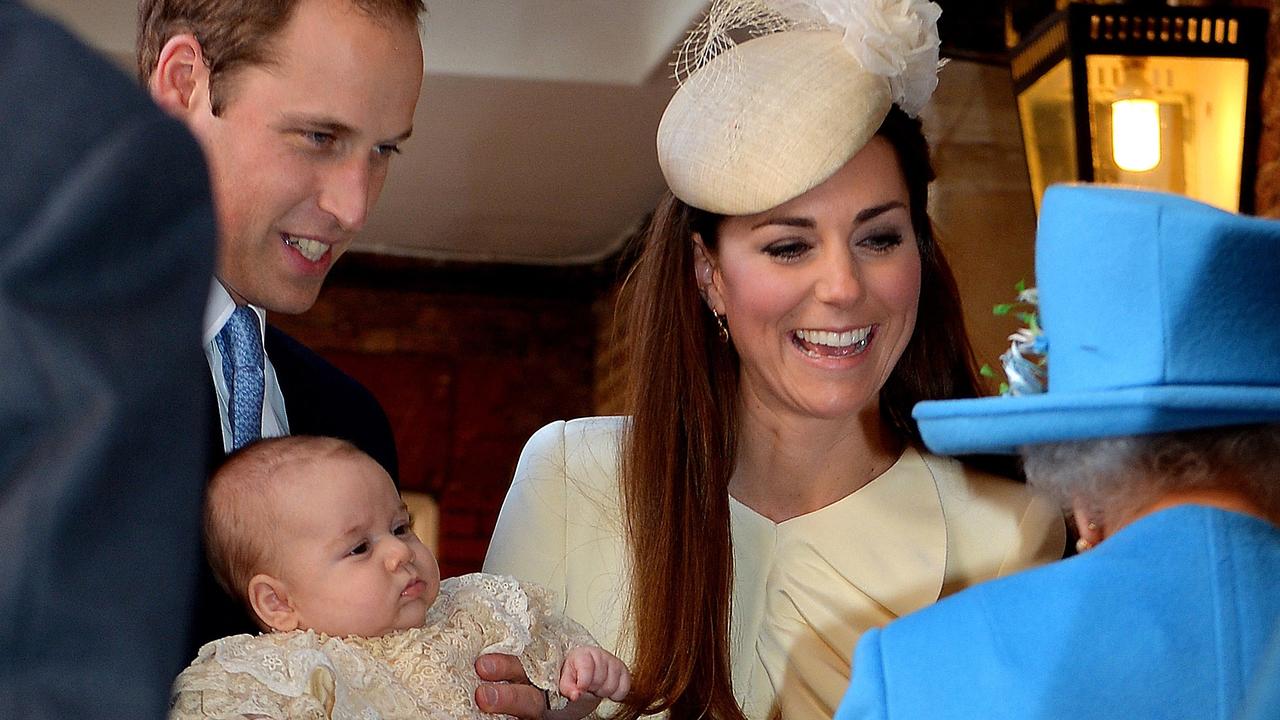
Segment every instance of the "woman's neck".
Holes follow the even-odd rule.
[[[1092,545],[1096,545],[1137,520],[1164,510],[1183,505],[1200,505],[1257,517],[1280,526],[1280,518],[1268,513],[1265,508],[1245,493],[1226,487],[1177,490],[1166,492],[1153,502],[1138,509],[1113,518],[1105,518],[1105,522],[1096,521],[1089,523],[1092,519],[1082,505],[1077,505],[1075,513],[1078,532]]]
[[[1268,515],[1264,508],[1245,493],[1227,488],[1207,488],[1175,491],[1167,493],[1154,503],[1134,514],[1124,524],[1131,522],[1140,518],[1175,506],[1191,504],[1212,507],[1237,513],[1251,515],[1278,524],[1278,519]]]
[[[877,408],[864,409],[858,416],[835,419],[823,419],[775,413],[761,405],[744,403],[740,408],[738,446],[735,470],[729,485],[731,496],[776,523],[812,512],[839,500],[860,489],[892,466],[903,450],[901,442],[885,427]]]

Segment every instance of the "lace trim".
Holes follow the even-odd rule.
[[[517,655],[532,683],[547,692],[554,710],[568,703],[557,691],[564,654],[573,647],[595,643],[581,626],[552,611],[552,599],[546,590],[505,577],[479,573],[446,580],[422,627],[371,638],[334,638],[310,631],[234,636],[206,644],[190,667],[175,682],[170,720],[193,718],[331,718],[335,720],[486,717],[473,703],[479,680],[473,669],[474,658],[489,651]]]

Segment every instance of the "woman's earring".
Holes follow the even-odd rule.
[[[730,339],[730,334],[727,322],[726,316],[717,312],[713,309],[711,309],[714,318],[719,329],[719,337],[722,343],[728,343]]]
[[[1083,553],[1095,547],[1094,543],[1091,542],[1082,536],[1076,542],[1076,547],[1077,553]],[[1097,531],[1098,527],[1096,523],[1090,521],[1087,525],[1087,529],[1092,532]]]

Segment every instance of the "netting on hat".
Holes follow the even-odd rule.
[[[937,22],[942,10],[929,0],[713,0],[703,21],[692,31],[678,50],[673,66],[676,81],[683,86],[696,73],[707,88],[734,81],[735,67],[731,57],[707,69],[711,61],[733,48],[741,37],[752,38],[775,33],[800,30],[834,30],[842,32],[845,48],[867,72],[887,77],[896,104],[913,117],[922,109],[937,85],[937,71],[940,67]]]
[[[692,30],[677,52],[673,64],[675,80],[681,84],[719,55],[737,44],[736,38],[742,36],[755,37],[793,29],[798,24],[774,6],[769,0],[713,0],[702,22]]]

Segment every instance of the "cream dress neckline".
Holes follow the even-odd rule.
[[[753,516],[763,523],[771,525],[779,529],[789,524],[804,526],[806,520],[828,512],[839,514],[839,507],[844,504],[854,502],[853,498],[861,492],[866,491],[884,478],[893,474],[896,469],[911,452],[918,456],[918,451],[908,445],[895,461],[883,472],[860,487],[837,499],[817,509],[780,521],[775,521],[759,512],[729,493],[731,512],[742,513],[748,516]]]
[[[947,567],[947,530],[937,481],[921,452],[909,446],[889,469],[863,487],[820,509],[776,523],[730,496],[734,567],[734,588],[731,626],[733,686],[748,718],[770,717],[776,697],[786,695],[789,707],[780,708],[787,718],[829,717],[849,677],[849,659],[858,636],[870,627],[877,627],[939,599]]]

